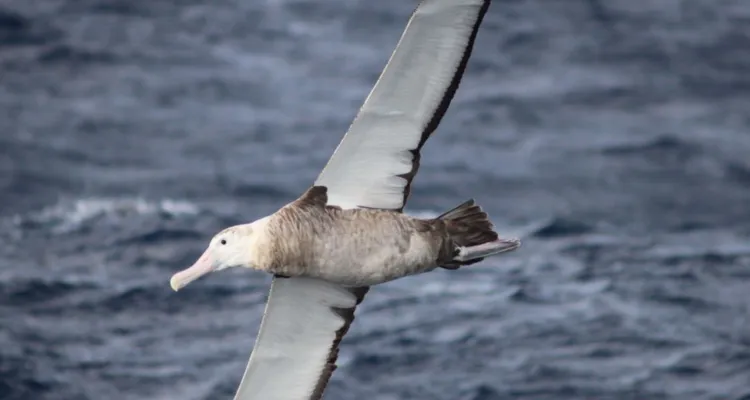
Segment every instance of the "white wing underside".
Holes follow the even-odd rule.
[[[418,167],[419,149],[438,123],[453,96],[471,50],[476,32],[490,0],[423,0],[413,13],[395,51],[341,143],[314,184],[328,187],[328,203],[345,208],[363,207],[402,210],[407,197],[410,183]],[[306,278],[274,278],[257,340],[234,400],[311,400],[320,398],[330,376],[331,354],[334,362],[339,341],[351,322],[346,312],[352,312],[364,294],[327,282]]]
[[[435,0],[422,2],[413,14],[391,58],[340,144],[314,184],[328,187],[328,201],[344,208],[367,207],[389,209],[400,209],[405,205],[404,193],[409,182],[406,178],[398,176],[409,174],[414,167],[412,150],[416,150],[436,126],[430,126],[434,118],[440,118],[448,106],[442,102],[451,100],[455,89],[450,86],[464,72],[459,70],[489,1],[475,0]]]
[[[347,289],[325,281],[307,278],[292,278],[284,279],[274,278],[257,340],[235,398],[243,400],[258,399],[275,400],[310,399],[315,390],[339,331],[352,322],[332,309],[353,310],[357,303],[357,296]]]

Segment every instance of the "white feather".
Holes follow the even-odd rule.
[[[342,328],[346,322],[340,316],[333,312],[331,308],[351,308],[356,306],[356,296],[340,286],[316,279],[302,278],[290,278],[288,279],[274,279],[258,337],[235,399],[240,400],[260,399],[273,400],[309,399],[320,377],[338,330]]]

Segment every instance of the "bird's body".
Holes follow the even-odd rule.
[[[301,198],[263,220],[254,234],[257,238],[253,250],[256,255],[255,267],[282,277],[299,276],[318,278],[348,286],[368,286],[386,282],[398,278],[428,271],[440,266],[449,268],[463,263],[455,261],[462,244],[473,245],[498,240],[485,213],[470,201],[454,209],[462,212],[461,217],[474,217],[470,222],[446,218],[450,213],[434,219],[420,219],[395,211],[363,208],[347,209],[327,205],[326,187],[316,186],[307,191]],[[503,240],[502,252],[517,247],[515,242]],[[463,243],[467,233],[478,235],[471,243]]]
[[[287,206],[267,218],[264,224],[264,232],[256,248],[265,248],[258,260],[257,268],[285,277],[302,276],[318,278],[348,286],[369,286],[435,268],[444,233],[430,222],[387,210],[363,209],[345,209],[317,204],[306,206]]]

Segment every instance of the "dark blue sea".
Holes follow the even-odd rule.
[[[332,400],[749,400],[750,390],[750,4],[745,0],[494,0],[482,26],[464,80],[443,123],[426,146],[407,212],[433,216],[473,196],[485,208],[502,234],[524,238],[520,251],[456,271],[439,270],[374,287],[359,309],[325,398]],[[169,288],[169,276],[193,262],[216,230],[267,215],[298,196],[311,184],[341,138],[390,55],[416,2],[395,0],[0,0],[0,400],[207,400],[232,398],[254,343],[271,277],[254,271],[225,271],[200,280],[177,294]]]

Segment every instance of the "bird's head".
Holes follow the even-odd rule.
[[[261,232],[260,220],[250,224],[232,226],[221,231],[212,238],[207,248],[204,252],[192,266],[173,275],[170,281],[171,287],[176,291],[182,288],[191,282],[211,272],[233,267],[256,268],[253,249],[258,236]]]

